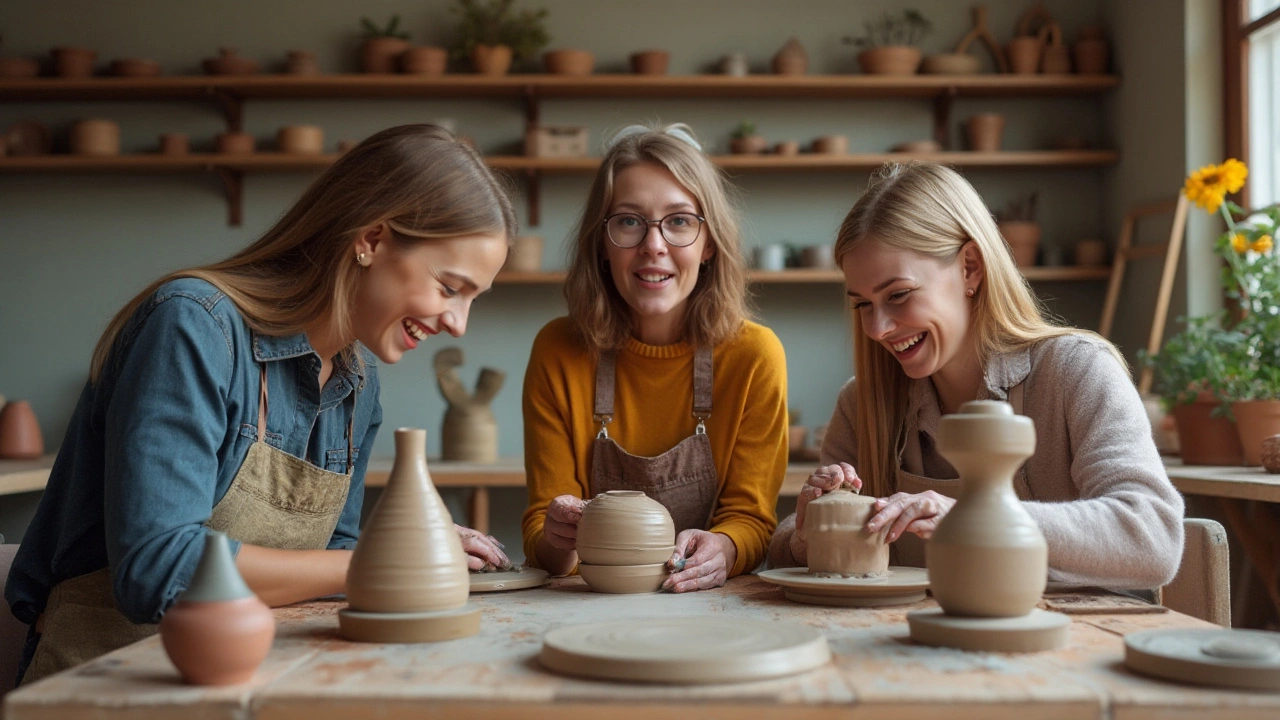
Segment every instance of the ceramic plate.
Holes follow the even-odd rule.
[[[807,568],[784,568],[767,570],[757,574],[761,579],[784,588],[786,597],[794,601],[815,604],[849,606],[870,606],[900,604],[908,604],[922,599],[929,586],[927,570],[923,568],[891,566],[885,576],[872,578],[854,578],[822,577],[810,575]]]
[[[558,628],[546,633],[539,660],[547,669],[571,675],[613,680],[683,684],[745,682],[800,673],[820,667],[830,661],[830,652],[824,635],[815,628],[791,623],[751,621],[747,619],[703,616],[628,620],[585,624]]]
[[[1132,633],[1125,637],[1125,664],[1131,669],[1144,674],[1191,684],[1257,689],[1280,690],[1280,633],[1263,631],[1218,628],[1214,629],[1160,629]]]
[[[475,593],[505,591],[532,588],[546,584],[549,580],[549,574],[543,570],[531,568],[521,568],[517,570],[499,572],[481,573],[474,572],[470,573],[470,592]]]

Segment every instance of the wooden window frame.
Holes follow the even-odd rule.
[[[1265,28],[1280,21],[1280,6],[1250,23],[1247,19],[1247,0],[1222,0],[1223,24],[1224,110],[1225,150],[1226,156],[1248,162],[1249,100],[1247,89],[1249,46],[1251,36]],[[1248,185],[1241,190],[1240,204],[1249,208]]]

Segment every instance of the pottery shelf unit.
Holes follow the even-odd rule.
[[[1119,153],[1109,150],[1063,150],[1016,152],[948,152],[952,102],[959,97],[1035,97],[1099,95],[1120,85],[1117,75],[1070,76],[1012,75],[940,76],[923,75],[903,77],[865,75],[645,76],[622,74],[601,74],[582,77],[551,75],[480,76],[463,74],[434,77],[368,74],[304,76],[282,75],[59,79],[43,78],[0,80],[0,103],[44,101],[211,101],[221,108],[231,132],[243,131],[243,102],[255,99],[368,99],[509,98],[525,102],[525,131],[538,126],[541,100],[578,98],[833,99],[867,99],[913,98],[933,100],[933,135],[943,152],[776,156],[718,156],[714,160],[728,172],[866,171],[891,160],[932,160],[962,167],[1011,168],[1032,167],[1098,167],[1116,164]],[[221,177],[228,200],[230,225],[240,225],[244,173],[315,171],[334,161],[335,155],[293,156],[266,153],[239,157],[229,155],[177,157],[143,155],[94,158],[71,156],[0,157],[0,172],[184,172],[213,171]],[[491,167],[526,176],[529,225],[539,225],[541,174],[590,172],[599,164],[596,158],[542,158],[518,156],[490,156]]]

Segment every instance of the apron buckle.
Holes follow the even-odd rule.
[[[596,437],[598,439],[610,439],[607,430],[607,426],[612,420],[612,415],[594,415],[593,418],[595,421],[600,423],[600,429]]]
[[[695,434],[702,435],[706,434],[705,420],[711,416],[707,415],[705,416],[701,415],[694,415],[698,420],[695,430]]]

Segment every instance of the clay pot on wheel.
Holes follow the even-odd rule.
[[[674,551],[675,525],[667,508],[639,491],[618,490],[605,492],[588,502],[583,510],[577,533],[577,552],[582,562],[597,565],[645,565],[665,562]]]
[[[866,523],[875,513],[875,498],[856,494],[846,489],[838,489],[813,501],[807,505],[804,538],[808,547],[808,565],[810,573],[823,573],[851,577],[877,576],[887,574],[889,563],[889,546],[885,541],[886,530],[870,535],[865,528]]]

